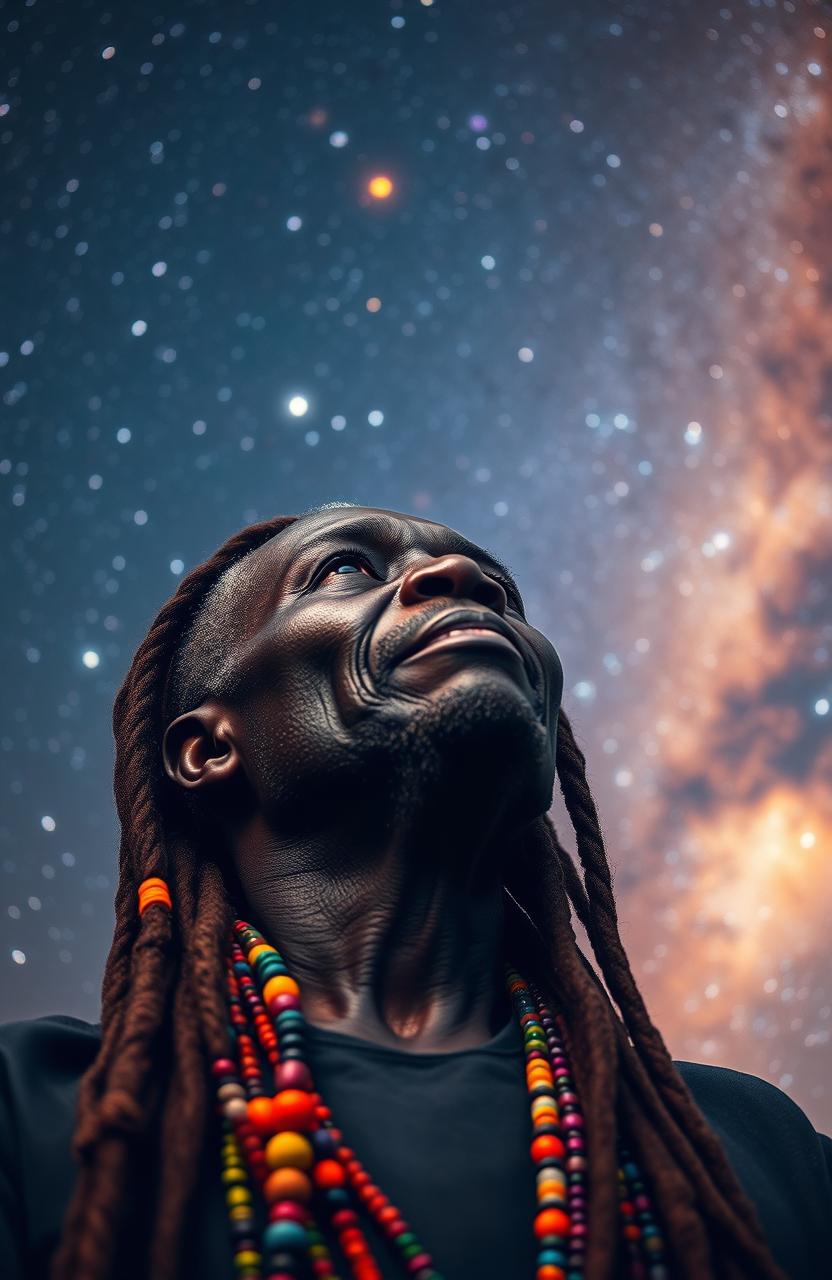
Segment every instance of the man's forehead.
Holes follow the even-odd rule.
[[[445,537],[461,537],[455,531],[439,523],[393,510],[373,507],[345,506],[346,507],[313,512],[298,517],[291,525],[266,543],[254,554],[271,565],[285,562],[291,558],[291,553],[325,535],[348,529],[358,532],[362,530],[404,545],[423,543],[427,546],[439,545]]]
[[[344,505],[303,514],[248,556],[238,566],[236,611],[239,618],[247,617],[248,627],[259,627],[276,597],[281,578],[290,571],[294,560],[319,544],[323,547],[340,538],[390,547],[394,554],[423,546],[430,555],[456,551],[489,561],[498,568],[511,580],[510,570],[492,553],[480,547],[449,526],[390,509]]]

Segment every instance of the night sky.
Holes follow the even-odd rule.
[[[830,7],[806,2],[388,2],[100,4],[0,4],[0,190],[3,581],[0,1020],[62,1012],[97,1021],[100,980],[112,930],[117,834],[112,797],[111,702],[147,626],[182,574],[245,522],[340,499],[417,514],[453,526],[508,561],[525,593],[529,618],[556,644],[566,671],[564,702],[585,751],[613,865],[623,938],[650,1011],[676,1058],[730,1066],[765,1078],[789,1093],[821,1131],[832,1133],[830,541],[832,424],[832,215]]]

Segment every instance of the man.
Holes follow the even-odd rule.
[[[642,1003],[619,939],[608,865],[581,755],[561,708],[562,669],[553,645],[526,621],[516,584],[494,557],[443,525],[388,510],[334,504],[244,529],[189,575],[155,620],[115,701],[116,794],[123,835],[115,936],[104,979],[101,1028],[60,1017],[10,1025],[0,1042],[8,1076],[5,1138],[0,1132],[0,1221],[19,1276],[45,1274],[67,1200],[54,1280],[131,1276],[412,1277],[602,1280],[614,1276],[811,1278],[830,1255],[831,1145],[779,1089],[734,1071],[672,1062]],[[575,831],[584,884],[547,817],[556,769]],[[584,923],[617,1010],[574,941],[569,902]],[[69,1155],[72,1106],[79,1097],[72,1145],[82,1164],[74,1178]],[[221,1139],[222,1171],[209,1153]]]

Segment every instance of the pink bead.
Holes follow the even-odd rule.
[[[570,1104],[578,1103],[580,1101],[578,1097],[574,1092],[569,1091],[565,1091],[561,1093],[560,1092],[558,1100],[561,1105],[569,1103]]]
[[[639,1193],[635,1198],[634,1203],[637,1210],[649,1210],[650,1206],[650,1201],[648,1197],[642,1193]]]
[[[585,1157],[578,1155],[574,1155],[567,1158],[566,1163],[566,1168],[568,1172],[582,1171],[586,1169],[586,1161]]]
[[[298,1060],[289,1060],[278,1065],[274,1074],[277,1092],[286,1089],[297,1089],[308,1091],[312,1089],[313,1082],[311,1074],[306,1064]]]
[[[569,1074],[568,1070],[564,1067],[560,1067],[555,1069],[555,1078],[566,1078]]]
[[[564,1128],[569,1129],[584,1129],[584,1120],[583,1116],[576,1113],[572,1113],[563,1116],[561,1122]]]
[[[235,1064],[231,1059],[225,1058],[221,1058],[214,1061],[211,1068],[213,1076],[218,1077],[227,1075],[236,1076],[237,1069]]]
[[[269,1209],[269,1221],[289,1220],[305,1225],[308,1220],[308,1212],[304,1206],[295,1201],[285,1200],[273,1204]]]
[[[407,1260],[407,1268],[409,1272],[414,1273],[421,1269],[430,1267],[431,1263],[431,1258],[429,1254],[425,1253],[421,1253],[414,1256]]]
[[[285,1010],[301,1010],[301,1005],[299,997],[289,992],[284,992],[270,998],[268,1002],[268,1010],[275,1016]]]
[[[570,1228],[570,1235],[579,1238],[586,1237],[588,1229],[586,1224],[578,1223],[573,1223]]]
[[[582,1152],[584,1149],[584,1144],[583,1137],[577,1133],[573,1133],[567,1137],[566,1145],[568,1150]]]

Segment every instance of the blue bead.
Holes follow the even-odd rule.
[[[269,1251],[281,1249],[301,1249],[307,1246],[307,1233],[305,1228],[299,1223],[289,1220],[279,1220],[268,1224],[264,1231],[263,1238],[264,1247]]]
[[[337,1144],[331,1134],[326,1129],[319,1129],[310,1135],[311,1142],[316,1155],[319,1159],[328,1158],[335,1156],[337,1149]]]

